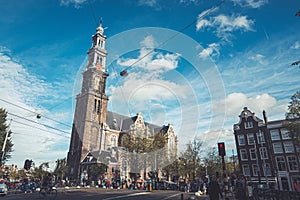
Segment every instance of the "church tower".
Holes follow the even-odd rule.
[[[105,69],[107,52],[105,46],[106,37],[104,34],[104,29],[101,21],[99,25],[96,29],[96,34],[92,36],[92,45],[88,52],[88,63],[86,69],[82,74],[83,76],[81,93],[76,96],[76,105],[74,117],[70,144],[67,161],[71,171],[71,177],[77,179],[80,175],[80,164],[86,155],[90,152],[103,148],[105,140],[105,132],[103,129],[103,125],[106,121],[108,97],[105,92],[106,82],[108,75],[106,68]]]

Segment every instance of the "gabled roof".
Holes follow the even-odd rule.
[[[110,129],[120,131],[125,131],[125,132],[130,130],[130,126],[136,122],[137,118],[137,116],[130,117],[126,116],[116,113],[109,111],[107,111],[106,118],[106,123],[109,127]],[[151,123],[145,122],[144,122],[145,124],[148,128],[151,134],[152,133],[156,133],[161,131],[159,130],[164,130],[164,132],[167,132],[168,128],[168,126],[162,125],[164,126],[159,126]]]
[[[235,126],[233,127],[240,125],[242,123],[242,119],[246,119],[247,120],[249,118],[251,118],[258,123],[259,127],[260,126],[264,125],[264,121],[256,116],[254,112],[252,112],[246,107],[244,107],[243,110],[239,116],[239,120],[240,119],[238,123],[233,125]]]
[[[137,118],[137,116],[133,116],[135,117],[131,117],[123,120],[122,126],[122,130],[126,131],[130,130],[130,126],[135,123],[135,122]]]

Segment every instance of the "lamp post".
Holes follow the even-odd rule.
[[[143,153],[144,157],[144,180],[146,180],[146,157],[147,153]]]

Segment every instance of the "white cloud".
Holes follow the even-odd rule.
[[[151,7],[153,7],[157,5],[157,0],[139,0],[138,4],[141,5],[145,5]]]
[[[201,51],[199,54],[199,57],[203,59],[207,59],[209,57],[219,57],[220,53],[219,51],[220,45],[216,43],[211,43],[213,44],[209,44],[209,46]]]
[[[50,121],[45,118],[38,120],[35,113],[39,113],[36,108],[41,108],[39,100],[43,98],[50,99],[52,94],[56,94],[54,86],[40,79],[36,76],[29,73],[25,67],[11,59],[11,57],[0,52],[0,99],[0,106],[9,112],[8,119],[13,119],[11,127],[12,133],[12,141],[14,144],[14,150],[12,153],[12,158],[7,162],[10,163],[15,164],[22,168],[25,159],[32,159],[37,164],[47,161],[49,158],[54,160],[66,156],[66,151],[65,155],[53,153],[56,146],[64,144],[68,145],[69,135],[48,128],[38,123],[44,123],[54,127],[59,127],[56,122]],[[45,147],[47,147],[52,150],[46,151]],[[59,120],[59,117],[54,119]]]
[[[203,28],[207,27],[212,26],[212,23],[209,21],[205,19],[200,19],[202,20],[198,20],[196,26],[196,30],[198,31],[202,29]]]
[[[220,15],[213,17],[212,17],[208,20],[200,18],[199,17],[196,25],[197,31],[198,31],[205,28],[206,27],[211,27],[215,28],[215,33],[216,31],[217,36],[225,40],[230,40],[228,39],[232,36],[232,32],[237,31],[253,31],[252,25],[254,24],[254,21],[250,19],[249,20],[247,16],[237,16],[231,15],[233,16],[228,16],[221,14]]]
[[[248,31],[252,29],[251,26],[253,23],[253,21],[248,19],[247,20],[247,16],[233,16],[219,15],[214,18],[214,22],[213,23],[220,26],[220,30],[222,31],[231,32],[237,30],[239,30]]]
[[[239,5],[243,7],[259,8],[260,7],[268,3],[268,0],[232,0],[234,3]]]
[[[147,6],[152,8],[156,10],[160,10],[161,8],[161,4],[158,3],[158,0],[139,0],[138,2],[138,6]]]
[[[260,54],[256,54],[256,55],[251,56],[249,59],[253,60],[257,62],[262,65],[266,65],[266,61],[263,59],[266,57]]]
[[[298,41],[297,40],[294,44],[294,46],[293,44],[291,48],[294,49],[299,49],[300,47],[300,42]]]
[[[225,104],[226,110],[226,114],[228,117],[231,116],[238,116],[241,112],[244,107],[248,107],[251,111],[257,113],[257,116],[260,117],[263,110],[266,110],[271,115],[276,116],[280,116],[284,117],[285,111],[286,111],[286,107],[283,103],[283,102],[278,100],[266,93],[253,95],[254,96],[247,96],[246,94],[240,93],[230,93],[226,98],[226,99],[221,101],[220,103]],[[214,112],[218,112],[217,110]]]
[[[154,37],[152,35],[148,35],[150,36],[145,37],[143,41],[140,42],[140,44],[142,47],[149,48],[153,48],[157,45],[156,44]]]
[[[153,49],[156,43],[153,37],[154,36],[146,36],[140,43],[142,47],[140,50],[138,58],[131,58],[127,59],[121,58],[117,60],[117,64],[123,66],[138,67],[148,71],[157,72],[155,73],[160,73],[172,70],[177,68],[178,64],[178,60],[181,56],[179,54],[175,54],[165,53],[167,54],[159,53],[155,52],[154,49]]]
[[[163,102],[169,100],[175,100],[179,98],[186,98],[186,87],[182,85],[177,84],[174,82],[162,79],[155,75],[151,73],[147,74],[143,73],[136,73],[132,72],[125,79],[123,84],[116,87],[110,86],[109,91],[113,95],[111,96],[112,102],[117,103],[114,101],[123,101],[128,102],[132,101],[137,102],[136,105],[140,102],[144,102],[147,100],[154,100]]]
[[[61,0],[60,3],[60,5],[64,6],[68,6],[74,4],[75,9],[76,8],[80,8],[83,3],[87,2],[87,0]]]
[[[203,154],[205,154],[213,148],[217,148],[217,143],[220,142],[225,142],[226,151],[230,154],[232,149],[235,149],[235,143],[233,131],[229,129],[220,129],[218,130],[210,130],[205,132],[200,136],[202,137],[198,137],[203,143],[202,149],[204,150]]]

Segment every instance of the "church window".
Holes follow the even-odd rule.
[[[102,57],[101,56],[100,59],[99,63],[102,67],[103,61]]]
[[[94,102],[94,112],[96,112],[97,108],[97,99],[95,99]]]
[[[101,111],[101,104],[100,100],[98,100],[97,111],[98,115]]]

